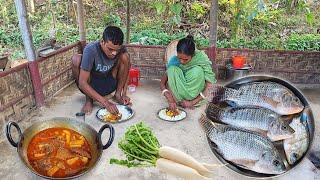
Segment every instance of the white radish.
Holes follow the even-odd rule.
[[[189,180],[207,180],[210,179],[201,175],[194,169],[189,167],[172,161],[167,159],[161,158],[159,158],[156,162],[156,166],[159,170],[164,172],[170,174]]]
[[[213,171],[219,167],[223,167],[227,165],[228,164],[220,164],[222,165],[216,164],[212,164],[202,163],[202,165],[210,171]]]
[[[201,174],[203,176],[210,177],[212,176],[212,172],[207,169],[204,165],[200,163],[192,157],[189,155],[181,151],[174,148],[169,147],[165,146],[163,146],[159,148],[159,153],[160,157],[167,159],[172,161],[189,167],[195,170]]]

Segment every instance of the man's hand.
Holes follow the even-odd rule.
[[[103,103],[103,105],[108,111],[109,112],[113,114],[118,114],[119,112],[115,104],[112,103],[107,100]]]
[[[130,105],[131,104],[130,99],[128,96],[124,95],[120,96],[122,95],[116,94],[115,94],[114,98],[117,103],[124,105]]]
[[[194,109],[194,105],[193,105],[192,101],[190,101],[184,100],[180,102],[180,105],[185,108]]]
[[[130,105],[131,104],[130,99],[128,96],[124,95],[122,97],[122,101],[123,105]]]

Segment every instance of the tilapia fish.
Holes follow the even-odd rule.
[[[294,130],[289,126],[289,122],[276,113],[270,110],[265,108],[245,106],[241,107],[229,108],[231,107],[225,108],[221,108],[210,102],[206,111],[207,117],[213,120],[218,120],[224,123],[235,126],[258,132],[269,137],[272,141],[276,141],[293,137]]]
[[[208,119],[202,116],[199,121],[202,128],[205,132],[209,138],[216,146],[217,151],[223,156],[223,158],[234,163],[243,168],[254,171],[259,173],[270,174],[280,174],[286,171],[285,165],[278,151],[269,139],[258,134],[254,132],[234,127],[229,125],[215,124]]]
[[[227,102],[231,105],[236,106],[257,106],[266,108],[271,110],[281,115],[286,115],[295,114],[301,112],[304,108],[304,106],[298,97],[295,96],[289,89],[282,85],[274,82],[264,81],[266,82],[258,82],[248,83],[240,86],[239,89],[226,88],[221,86],[213,86],[211,90],[212,102],[219,102],[223,101]]]
[[[300,122],[305,120],[304,117],[306,116],[302,115],[302,117],[294,118],[290,124],[290,125],[295,131],[295,132],[292,138],[284,140],[284,148],[286,156],[288,161],[291,165],[298,161],[298,160],[302,158],[302,157],[305,153],[306,152],[309,145],[309,139],[307,127],[302,123]]]

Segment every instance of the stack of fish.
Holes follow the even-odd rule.
[[[258,82],[248,83],[241,86],[237,89],[228,88],[220,87],[213,87],[211,95],[213,95],[212,102],[220,102],[224,101],[228,103],[232,106],[254,106],[266,108],[271,110],[281,115],[287,115],[299,113],[305,108],[299,98],[294,95],[289,89],[282,85],[274,82],[264,81],[266,82]]]
[[[215,146],[216,151],[225,159],[232,162],[240,167],[260,173],[269,174],[280,174],[286,171],[286,159],[290,165],[294,164],[304,155],[307,150],[309,143],[307,128],[304,123],[306,120],[301,116],[304,106],[298,97],[286,87],[275,82],[267,81],[261,82],[254,82],[243,84],[237,89],[229,88],[218,86],[212,88],[211,97],[212,101],[208,105],[206,112],[207,117],[202,117],[199,121],[202,128]],[[272,143],[276,141],[282,141],[286,157],[282,158],[278,149]],[[227,106],[221,106],[221,104],[227,104]]]

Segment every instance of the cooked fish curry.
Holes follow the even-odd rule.
[[[45,176],[54,177],[69,177],[78,174],[87,169],[92,156],[91,155],[90,145],[89,144],[85,137],[73,130],[65,128],[50,128],[42,131],[36,134],[32,139],[28,146],[27,153],[28,160],[32,167],[40,174]]]

